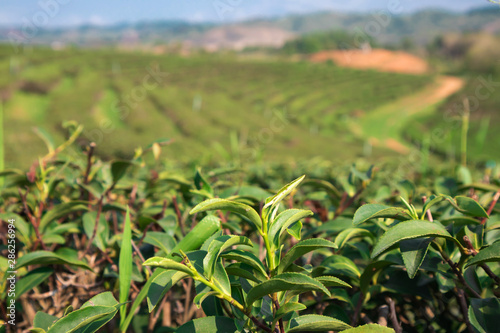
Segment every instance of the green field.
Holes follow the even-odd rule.
[[[498,152],[500,141],[500,133],[497,128],[500,123],[500,113],[498,109],[500,102],[500,95],[496,92],[500,78],[499,74],[489,75],[474,75],[470,74],[462,91],[446,101],[432,114],[425,114],[417,117],[415,122],[405,128],[406,138],[415,142],[421,142],[429,139],[431,148],[440,153],[458,159],[462,134],[462,115],[464,111],[463,100],[468,97],[470,105],[470,122],[468,136],[467,154],[472,160],[486,161],[490,160],[498,161],[499,157]],[[438,134],[431,136],[429,129],[439,130]]]
[[[432,84],[433,77],[386,73],[341,68],[330,64],[321,65],[283,60],[241,60],[229,55],[195,55],[188,57],[119,52],[110,50],[75,50],[55,51],[37,48],[14,57],[8,47],[0,48],[1,91],[4,99],[6,155],[6,166],[27,166],[35,157],[47,153],[43,142],[31,129],[38,126],[51,134],[55,142],[61,142],[66,133],[62,125],[64,121],[74,120],[86,126],[83,137],[86,141],[97,141],[97,150],[103,157],[132,155],[135,148],[163,138],[176,140],[166,149],[167,155],[178,160],[234,158],[254,160],[262,156],[278,162],[290,158],[320,156],[333,160],[362,156],[366,139],[352,131],[347,125],[362,114],[366,114]],[[373,149],[373,157],[395,153],[384,148]],[[156,81],[149,76],[151,71],[156,72]]]

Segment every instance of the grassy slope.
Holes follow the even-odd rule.
[[[451,155],[459,154],[461,131],[461,114],[463,110],[463,99],[468,96],[471,101],[471,111],[468,141],[468,158],[484,161],[488,160],[499,161],[498,149],[500,141],[500,133],[497,128],[500,123],[500,113],[497,108],[500,103],[500,95],[495,91],[499,87],[492,86],[493,91],[486,96],[488,92],[480,78],[488,80],[489,75],[477,76],[464,77],[466,84],[462,90],[450,98],[432,113],[419,116],[413,124],[405,128],[406,137],[418,143],[429,136],[430,128],[439,130],[440,135],[432,139],[431,145],[434,150]],[[490,78],[495,83],[500,82],[500,75],[495,75]],[[475,96],[485,96],[476,100]],[[480,95],[475,95],[478,90]]]
[[[413,127],[415,115],[420,118],[434,113],[443,103],[445,99],[462,88],[465,82],[458,77],[451,77],[441,76],[436,78],[434,83],[415,93],[401,98],[393,103],[387,104],[377,108],[356,121],[351,123],[351,127],[355,133],[363,137],[369,138],[376,145],[382,145],[406,154],[409,150],[408,144],[404,142],[405,127]]]
[[[66,120],[76,120],[86,126],[85,139],[98,141],[98,151],[105,155],[130,155],[136,147],[146,145],[160,138],[175,138],[175,143],[167,149],[169,155],[181,159],[200,158],[212,153],[217,142],[228,150],[231,133],[238,137],[239,148],[235,149],[246,158],[254,157],[254,151],[274,160],[320,155],[332,159],[345,159],[362,155],[364,142],[353,134],[347,126],[354,113],[361,111],[367,114],[378,108],[426,86],[431,81],[431,77],[361,71],[326,65],[272,61],[239,61],[231,57],[205,56],[186,58],[106,51],[67,51],[59,52],[43,51],[15,58],[20,67],[10,77],[8,88],[13,91],[6,105],[6,118],[7,166],[25,165],[36,156],[45,153],[40,140],[27,129],[39,125],[54,134],[56,141],[60,141],[65,131],[59,125]],[[167,74],[159,85],[141,95],[139,88],[153,63]],[[46,92],[18,91],[26,88],[26,81],[29,87],[46,87]],[[289,115],[284,127],[275,116],[284,112]],[[374,154],[387,153],[382,148]],[[5,56],[0,62],[4,64],[9,58]]]

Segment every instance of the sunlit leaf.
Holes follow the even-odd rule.
[[[351,326],[339,320],[334,318],[321,315],[306,315],[293,318],[290,322],[290,329],[286,332],[300,332],[333,331],[340,331],[351,328]]]

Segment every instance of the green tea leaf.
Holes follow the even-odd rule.
[[[433,206],[445,200],[447,196],[441,195],[436,195],[438,196],[432,195],[425,203],[423,206],[422,211],[422,216],[425,216],[426,212]]]
[[[286,229],[287,233],[297,240],[299,240],[301,239],[301,235],[302,229],[303,226],[301,221],[299,221],[295,223],[288,228]]]
[[[107,242],[109,235],[109,226],[103,213],[102,215],[101,213],[98,223],[97,229],[93,243],[100,249],[103,251],[106,249]],[[92,237],[95,225],[96,224],[97,212],[87,212],[82,217],[83,224],[83,228],[86,234],[89,239]]]
[[[118,307],[123,306],[123,304],[119,304],[116,300],[111,292],[104,292],[95,296],[88,301],[82,305],[81,309],[88,307],[99,306],[107,306],[114,307],[115,311],[99,319],[94,321],[82,328],[76,331],[78,333],[91,333],[96,332],[107,323],[115,316],[118,311]]]
[[[318,179],[308,179],[303,182],[303,186],[307,185],[313,187],[319,188],[324,190],[332,197],[340,199],[342,196],[341,192],[334,186],[329,182],[324,180]]]
[[[143,263],[144,266],[148,266],[159,267],[169,270],[173,270],[186,273],[190,276],[194,276],[194,274],[191,270],[191,269],[184,265],[179,263],[178,262],[168,258],[157,257],[153,257],[148,259]]]
[[[46,331],[60,318],[38,311],[35,315],[33,325],[36,328],[40,328]]]
[[[226,271],[224,267],[220,261],[218,261],[215,266],[215,268],[213,274],[213,279],[216,285],[220,287],[220,288],[225,294],[230,295],[231,295],[231,285]]]
[[[132,243],[131,245],[132,238],[131,227],[130,212],[128,208],[127,210],[124,225],[121,245],[119,257],[119,299],[120,303],[124,303],[128,301],[131,283],[132,269]],[[120,311],[121,325],[126,317],[126,307],[121,307]]]
[[[259,283],[267,280],[267,275],[263,275],[260,271],[256,270],[251,266],[244,263],[239,262],[237,263],[233,263],[225,267],[227,274],[240,277]]]
[[[257,300],[265,296],[276,292],[293,290],[294,291],[304,292],[316,290],[317,291],[321,291],[330,296],[330,292],[318,281],[305,275],[298,273],[284,273],[275,276],[268,280],[254,287],[248,292],[246,302],[247,306],[251,306]]]
[[[125,174],[128,168],[133,165],[133,163],[129,161],[125,160],[116,160],[111,162],[111,167],[110,165],[112,178],[113,183],[117,183]]]
[[[330,317],[319,315],[306,315],[293,318],[290,322],[290,328],[287,332],[291,333],[294,332],[305,332],[328,331],[342,331],[351,328],[351,326],[337,319]]]
[[[112,292],[103,292],[93,297],[82,305],[81,308],[84,308],[90,306],[97,306],[95,305],[104,306],[108,306],[115,307],[119,304],[117,300],[113,296]]]
[[[215,198],[204,201],[193,208],[190,212],[190,214],[193,214],[206,211],[219,210],[229,211],[242,216],[247,219],[251,222],[260,230],[262,226],[262,222],[260,217],[258,213],[251,207],[247,205],[237,202],[219,198]]]
[[[365,222],[373,218],[388,218],[402,220],[407,220],[412,218],[408,210],[398,207],[392,207],[384,205],[378,204],[365,204],[358,209],[355,213],[353,220],[353,225],[357,225],[361,223]]]
[[[235,249],[236,250],[230,250],[222,253],[221,256],[222,257],[229,260],[234,260],[238,262],[246,264],[254,268],[258,271],[264,276],[267,276],[267,274],[264,266],[260,259],[252,253],[239,250]]]
[[[187,252],[195,250],[201,247],[205,241],[215,233],[221,229],[220,220],[214,216],[209,215],[202,219],[173,249],[169,257],[172,258],[172,253],[176,253],[177,251],[182,250],[187,253]],[[127,329],[131,322],[136,311],[140,306],[142,302],[147,296],[153,280],[165,270],[164,268],[158,268],[148,280],[134,300],[127,316],[124,322],[120,327],[122,331]],[[180,261],[179,257],[175,258]],[[163,259],[162,257],[157,259]],[[177,263],[177,261],[171,260]]]
[[[424,260],[428,250],[430,243],[435,239],[432,237],[428,238],[421,238],[404,240],[400,242],[400,249],[407,272],[409,277],[413,279]]]
[[[18,281],[16,283],[16,291],[14,299],[18,299],[21,295],[37,286],[51,276],[54,271],[52,268],[46,267],[40,267],[29,272]]]
[[[473,327],[480,333],[484,333],[497,332],[500,325],[500,299],[493,297],[492,298],[482,299],[475,299],[477,298],[470,299],[470,304],[468,312],[470,321]]]
[[[54,206],[42,216],[39,227],[40,231],[44,231],[46,226],[51,222],[59,219],[71,213],[88,210],[89,203],[85,201],[70,201],[72,202],[62,203]]]
[[[221,229],[220,219],[212,215],[208,215],[201,220],[190,232],[186,234],[182,240],[172,249],[171,253],[177,253],[181,250],[186,253],[200,248],[206,240],[210,238],[214,234]]]
[[[212,291],[208,292],[205,292],[197,294],[193,300],[193,302],[199,309],[201,306],[201,304],[207,297],[211,296],[215,296],[219,293]]]
[[[326,258],[322,263],[320,267],[326,268],[326,270],[320,274],[337,275],[344,275],[356,278],[360,278],[361,274],[356,264],[352,260],[347,257],[340,255],[333,255]]]
[[[67,316],[60,319],[52,326],[50,328],[47,333],[59,333],[63,332],[70,333],[75,332],[81,328],[85,326],[101,319],[117,311],[114,307],[104,306],[90,306],[71,312]]]
[[[279,239],[283,232],[290,226],[294,223],[308,216],[313,215],[313,212],[309,210],[295,209],[288,209],[278,215],[271,224],[268,232],[269,238],[277,249],[279,246]]]
[[[236,245],[242,245],[253,246],[252,242],[247,237],[241,236],[228,235],[224,235],[216,238],[211,243],[208,249],[207,254],[203,263],[204,267],[205,275],[209,280],[211,278],[217,261],[219,257],[220,253],[226,249]]]
[[[358,237],[368,237],[372,236],[371,232],[365,229],[357,228],[351,228],[344,230],[337,235],[334,242],[339,250],[343,248],[343,247],[351,238]]]
[[[8,212],[10,213],[0,213],[0,220],[6,221],[10,219],[14,219],[15,220],[14,224],[16,228],[16,238],[23,242],[27,247],[31,247],[31,235],[33,231],[32,225],[26,222],[20,215],[15,214]]]
[[[321,276],[314,279],[316,279],[317,280],[327,287],[342,287],[353,288],[349,284],[338,278],[333,276]]]
[[[476,265],[488,262],[491,262],[500,261],[500,242],[497,241],[491,245],[485,248],[480,250],[477,255],[473,257],[466,263],[465,268],[466,268],[472,265]]]
[[[307,253],[318,249],[327,248],[336,248],[337,246],[333,243],[327,240],[319,238],[309,239],[300,242],[291,248],[283,258],[280,263],[277,269],[278,274],[283,272],[297,259]]]
[[[266,209],[270,210],[283,200],[283,199],[295,189],[305,177],[305,174],[286,185],[282,188],[273,196],[267,199],[266,198],[266,203],[263,208],[263,210]]]
[[[372,251],[371,257],[374,258],[402,240],[426,237],[441,237],[453,240],[455,240],[444,227],[437,223],[419,220],[412,220],[399,223],[395,226],[391,228],[382,235]]]
[[[143,240],[144,243],[150,244],[159,248],[165,252],[165,254],[167,254],[171,252],[171,251],[175,246],[175,241],[173,237],[166,233],[162,232],[152,231],[148,231],[145,236]]]
[[[363,325],[342,331],[344,333],[395,333],[394,329],[376,324],[366,324],[368,325]]]
[[[87,269],[92,270],[86,263],[82,261],[77,259],[76,251],[68,248],[59,248],[56,252],[44,251],[36,251],[28,253],[20,257],[17,261],[16,269],[30,265],[48,265],[57,264],[62,265],[67,264]]]
[[[219,317],[211,316],[209,317],[199,318],[188,322],[179,327],[176,331],[176,333],[205,333],[214,332],[235,333],[239,332],[234,320],[227,317]]]
[[[157,305],[171,288],[181,280],[191,275],[186,273],[173,270],[161,270],[157,276],[150,278],[151,282],[151,286],[149,288],[147,296],[147,300],[149,312],[152,312]]]
[[[205,179],[202,175],[200,169],[198,169],[195,174],[194,181],[197,190],[201,190],[207,193],[209,197],[213,197],[213,191],[212,187]]]
[[[489,217],[487,213],[479,203],[473,199],[468,197],[462,196],[456,196],[455,199],[457,205],[457,209],[462,213],[472,216],[477,217],[482,217],[487,218]]]

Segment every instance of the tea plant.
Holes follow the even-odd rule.
[[[298,259],[311,251],[337,247],[333,242],[319,238],[301,240],[284,254],[284,239],[289,235],[297,240],[301,239],[302,219],[313,214],[310,210],[290,209],[280,211],[280,203],[303,180],[303,176],[285,186],[275,195],[266,199],[260,215],[250,206],[236,200],[218,199],[209,199],[199,204],[191,210],[191,214],[217,210],[228,211],[242,216],[258,234],[265,247],[265,264],[250,251],[234,248],[238,246],[252,247],[253,243],[249,238],[242,236],[217,234],[207,240],[200,250],[186,253],[179,248],[180,254],[173,253],[178,258],[154,257],[147,260],[143,265],[159,267],[164,270],[155,277],[166,287],[162,294],[173,284],[184,278],[191,278],[196,281],[197,294],[193,301],[200,306],[209,297],[216,296],[215,305],[223,308],[227,317],[217,316],[197,320],[198,325],[201,321],[206,322],[198,327],[193,323],[184,324],[194,327],[196,332],[204,330],[214,331],[245,331],[288,332],[333,330],[338,331],[349,329],[349,325],[335,318],[312,314],[299,316],[295,313],[308,307],[298,301],[300,294],[313,291],[331,295],[327,287],[350,287],[347,283],[331,275],[323,275],[315,271],[310,267],[302,267],[293,263]],[[204,219],[218,219],[213,216],[208,216]]]
[[[500,195],[500,191],[496,191],[487,213],[474,198],[463,196],[452,197],[444,194],[433,195],[423,200],[424,204],[420,211],[401,198],[406,208],[374,204],[368,204],[358,208],[352,221],[355,226],[370,220],[381,218],[390,218],[393,223],[375,222],[384,232],[372,249],[371,259],[377,258],[375,270],[397,264],[387,253],[398,246],[408,276],[413,279],[422,266],[427,275],[435,278],[441,292],[454,291],[465,324],[469,332],[494,332],[498,327],[498,320],[497,316],[500,312],[500,305],[498,289],[500,285],[500,278],[485,263],[500,261],[500,243],[495,232],[499,225],[495,219],[490,224],[486,223]],[[492,187],[478,184],[465,187],[472,189],[487,191]],[[431,264],[430,260],[439,258],[443,261]],[[479,278],[479,267],[486,275]],[[492,198],[487,193],[486,198]]]
[[[246,170],[231,167],[213,168],[210,172],[158,162],[165,140],[138,150],[132,159],[104,161],[95,156],[93,144],[82,152],[76,143],[82,127],[68,123],[68,142],[56,147],[47,139],[49,153],[32,166],[27,173],[11,169],[0,174],[4,181],[0,194],[0,220],[15,219],[17,256],[16,309],[20,328],[40,332],[139,332],[192,331],[225,332],[367,331],[390,331],[403,332],[494,332],[499,323],[499,212],[500,183],[497,169],[431,168],[424,177],[392,182],[389,168],[378,169],[365,165],[351,166],[349,173],[328,163],[304,163],[292,165],[252,165]],[[7,269],[7,248],[1,245],[0,308],[2,316],[10,302],[4,273]],[[302,176],[276,192],[270,190],[297,176],[301,170],[311,175],[305,180]],[[1,222],[0,229],[6,234],[6,223]],[[10,333],[8,326],[1,326],[0,331]]]

